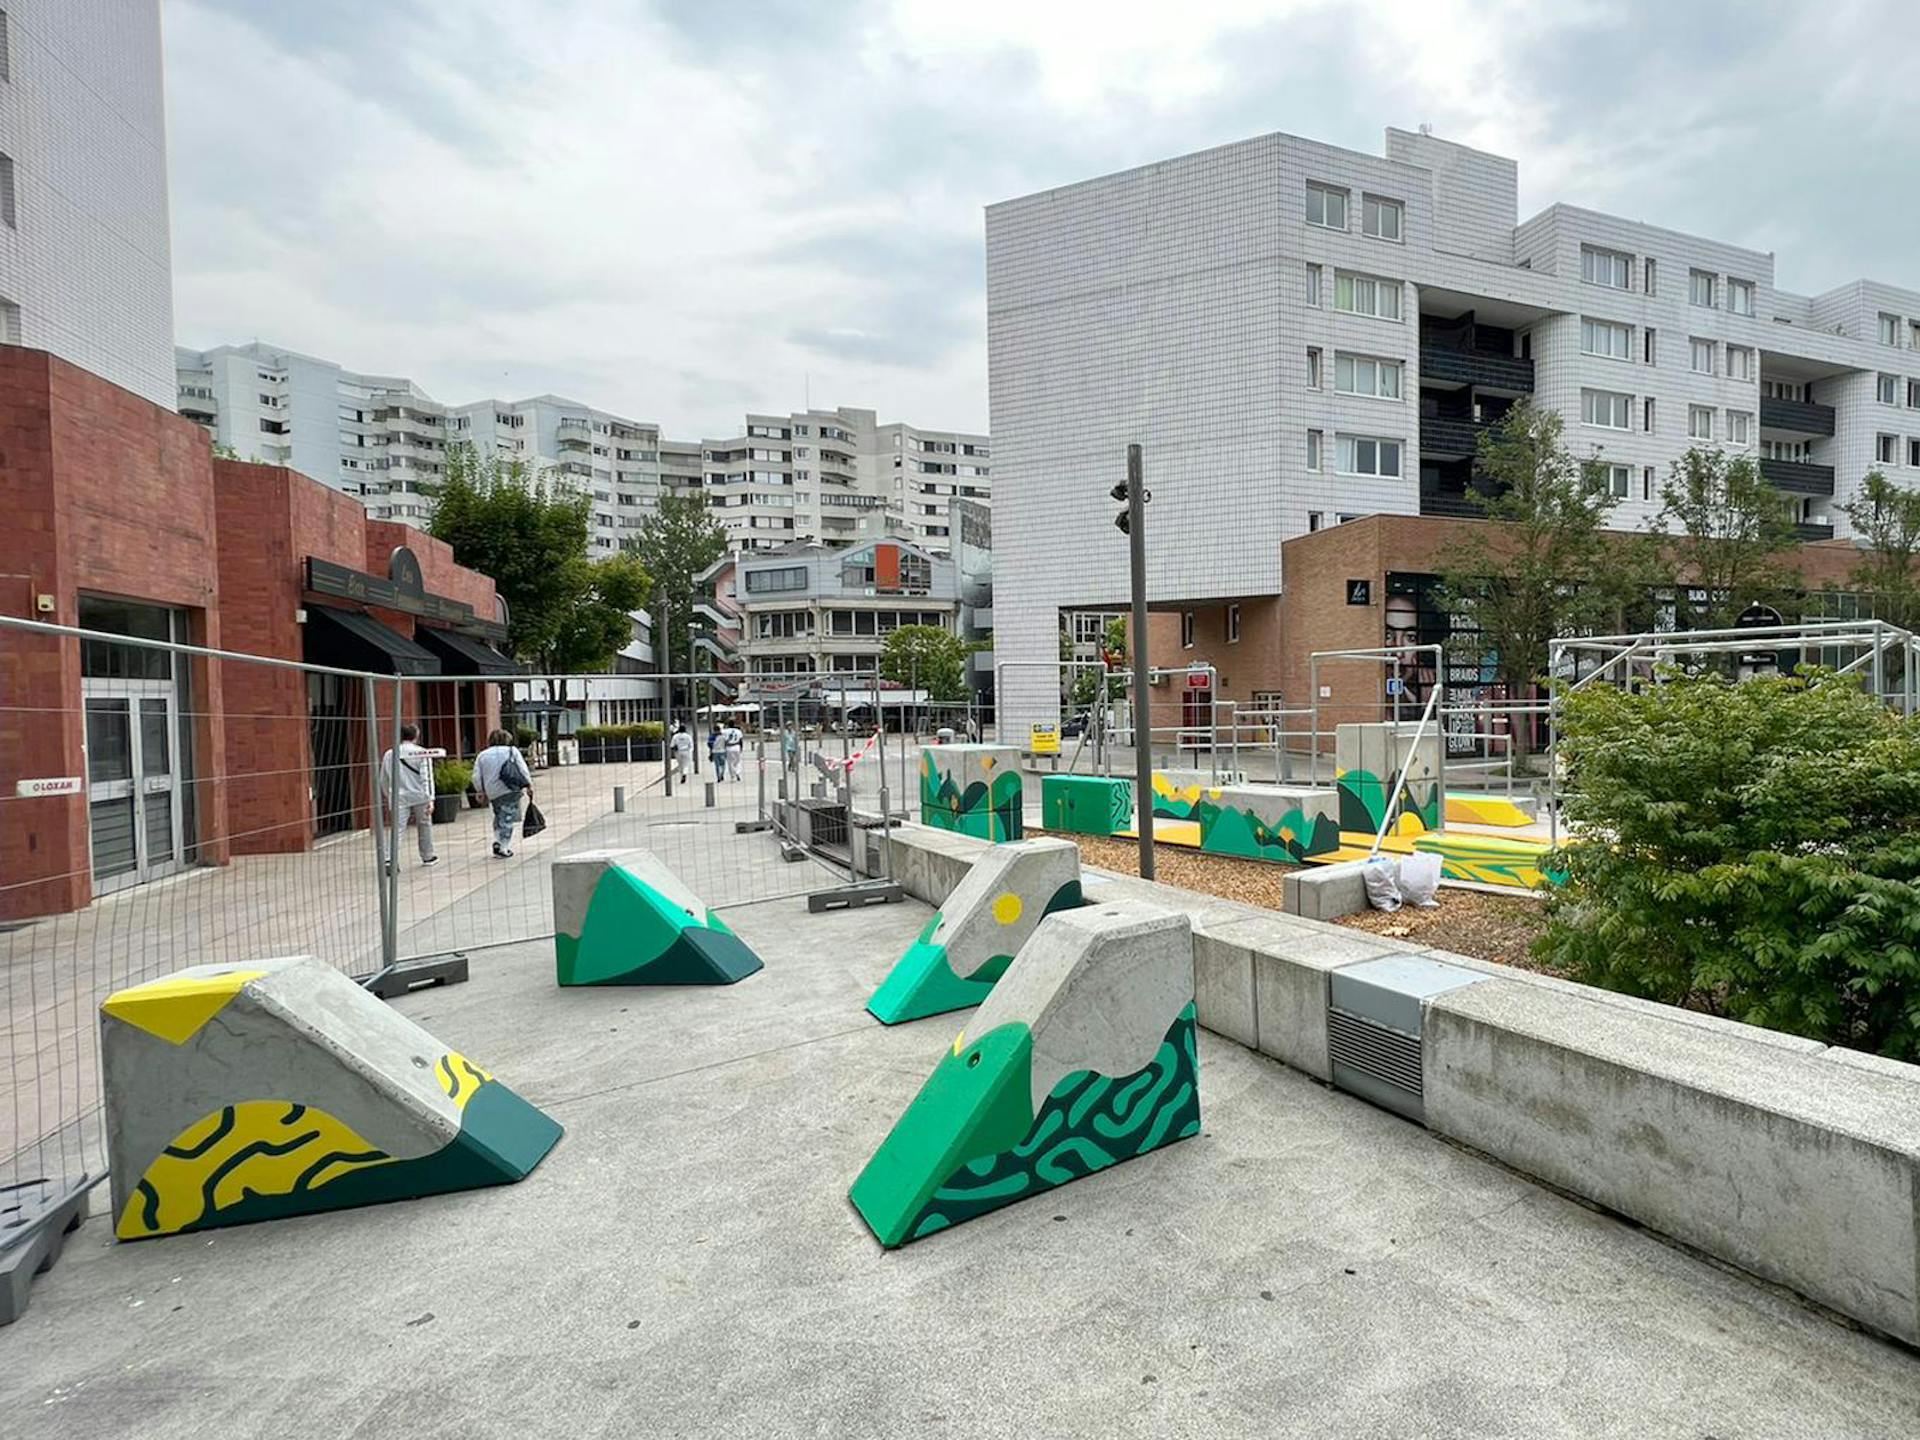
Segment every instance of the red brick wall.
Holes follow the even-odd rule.
[[[0,346],[0,502],[8,521],[0,540],[0,608],[8,614],[75,624],[81,592],[108,594],[186,609],[193,642],[220,645],[210,449],[199,426],[43,352]],[[9,635],[0,652],[0,825],[0,918],[82,907],[92,898],[85,797],[13,799],[17,779],[84,773],[80,664],[77,643]],[[227,799],[222,781],[223,695],[219,666],[188,663],[196,739],[196,798],[202,859],[219,864],[227,859]],[[39,594],[55,596],[55,611],[42,615],[34,607]]]

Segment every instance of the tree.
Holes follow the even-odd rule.
[[[657,631],[663,643],[662,668],[670,674],[683,660],[691,671],[690,641],[694,607],[701,595],[696,578],[727,552],[729,542],[725,531],[698,496],[662,496],[653,514],[647,516],[630,547],[653,577],[657,600],[664,602],[666,612]]]
[[[880,662],[880,676],[885,680],[926,690],[934,702],[955,702],[967,699],[966,665],[971,646],[942,626],[912,625],[895,628],[885,639]]]
[[[1733,682],[1717,674],[1686,677],[1663,671],[1655,683],[1636,692],[1598,683],[1566,697],[1559,750],[1568,775],[1566,814],[1588,836],[1557,852],[1565,880],[1549,894],[1547,929],[1534,948],[1539,957],[1588,983],[1905,1060],[1920,1059],[1920,734],[1920,722],[1898,716],[1849,678],[1819,671]]]
[[[1877,469],[1867,473],[1857,497],[1843,508],[1862,545],[1861,557],[1849,576],[1853,586],[1871,598],[1874,616],[1911,631],[1920,619],[1920,584],[1913,569],[1920,549],[1920,488],[1900,487]]]
[[[1557,636],[1589,630],[1607,618],[1617,602],[1603,526],[1617,499],[1608,489],[1599,460],[1577,461],[1563,445],[1563,421],[1557,413],[1522,400],[1480,437],[1476,471],[1492,483],[1491,491],[1469,490],[1472,501],[1491,525],[1469,527],[1451,541],[1438,559],[1440,603],[1454,616],[1462,634],[1459,645],[1471,644],[1492,660],[1495,676],[1516,701],[1546,674],[1549,642]],[[1525,753],[1525,726],[1515,726],[1516,750]]]
[[[631,611],[644,605],[651,584],[644,566],[629,555],[596,562],[588,560],[589,500],[556,492],[542,480],[529,477],[524,463],[480,456],[469,442],[449,448],[443,480],[434,488],[435,510],[428,532],[452,546],[456,562],[490,576],[509,609],[508,644],[514,655],[550,675],[609,669],[616,652],[632,638]],[[564,706],[567,688],[563,680],[552,698]],[[557,714],[550,715],[549,740],[557,738]]]
[[[1790,600],[1797,579],[1786,558],[1798,542],[1788,500],[1761,476],[1757,463],[1748,455],[1729,456],[1723,450],[1694,447],[1675,461],[1661,491],[1662,508],[1654,524],[1669,571],[1677,581],[1676,616],[1684,629],[1725,629],[1756,603],[1778,607]]]

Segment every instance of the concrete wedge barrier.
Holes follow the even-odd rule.
[[[632,848],[581,852],[557,858],[552,867],[557,982],[562,987],[600,985],[717,985],[734,983],[764,968],[761,959],[650,850]]]

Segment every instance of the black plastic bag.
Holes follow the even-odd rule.
[[[529,800],[526,806],[523,827],[523,838],[532,839],[544,831],[548,827],[544,816],[535,803]]]

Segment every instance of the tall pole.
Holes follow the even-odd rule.
[[[1147,650],[1147,623],[1145,513],[1145,497],[1141,446],[1135,442],[1127,447],[1128,530],[1130,545],[1133,692],[1135,699],[1135,811],[1139,845],[1139,875],[1150,881],[1155,877],[1151,737],[1149,706],[1149,668]]]

